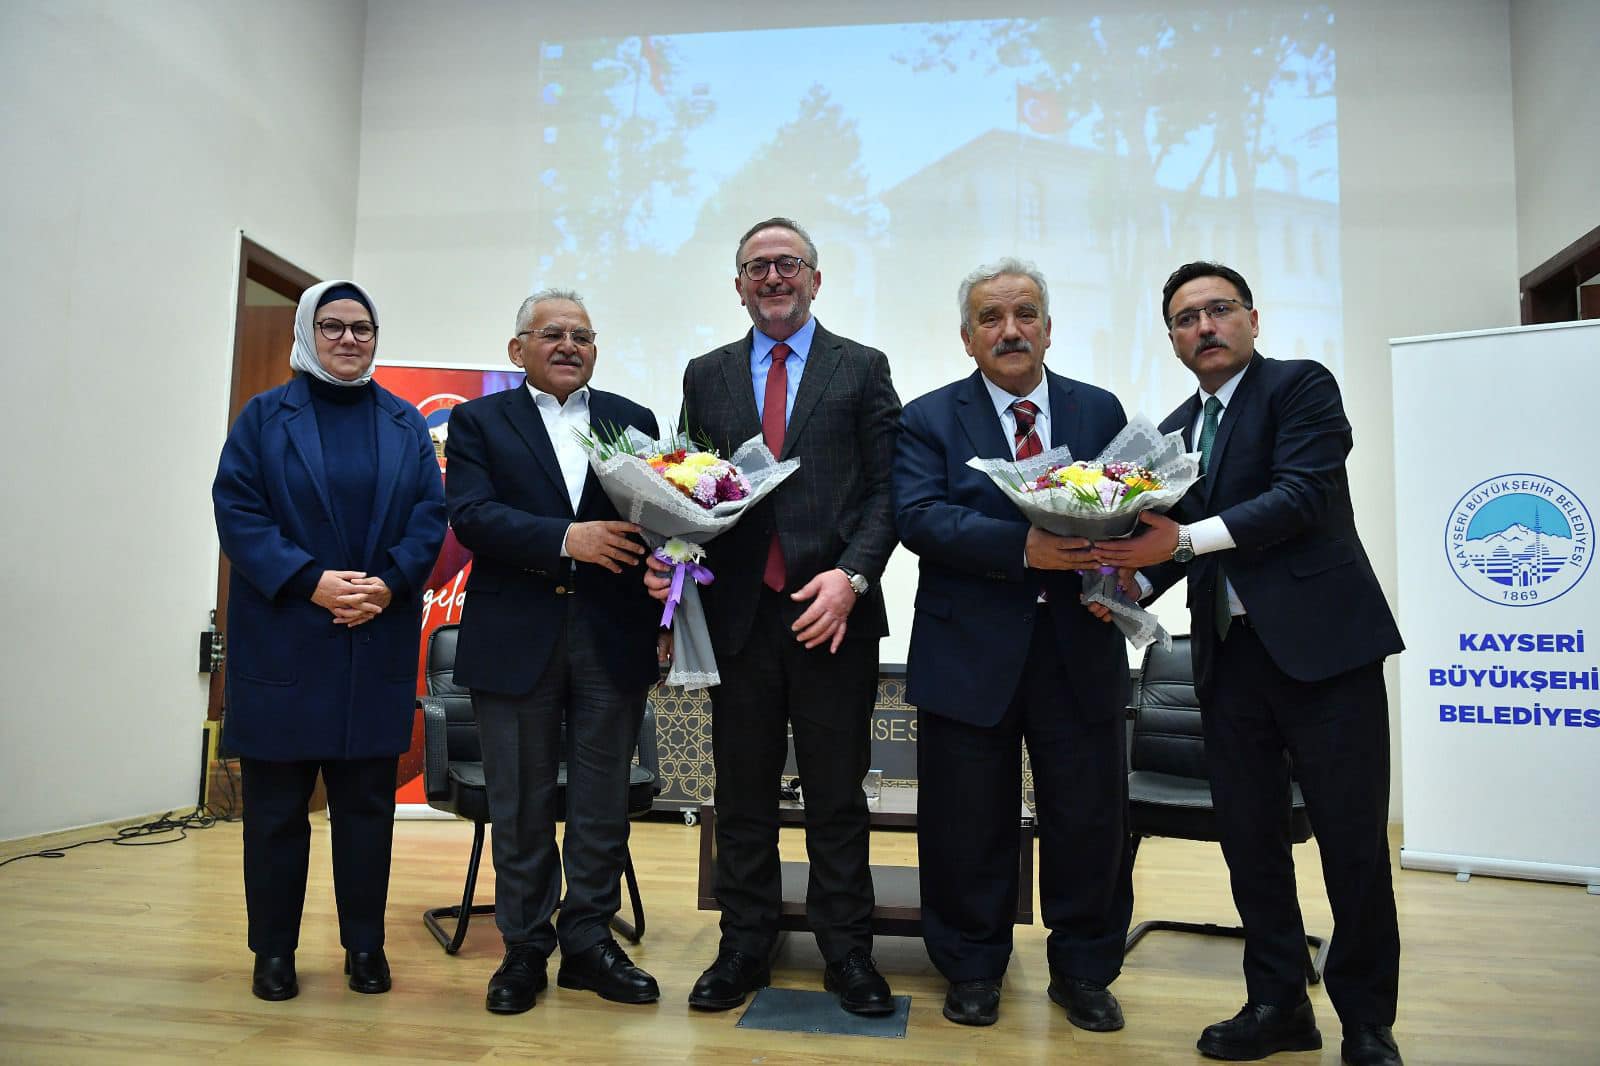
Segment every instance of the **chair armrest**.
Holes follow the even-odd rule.
[[[658,795],[663,788],[660,773],[654,709],[647,695],[644,708],[638,743],[639,765],[645,769],[649,770],[656,780],[655,788]]]
[[[446,799],[449,795],[448,772],[448,726],[446,708],[440,700],[432,697],[422,697],[416,700],[423,714],[424,724],[424,784],[426,798],[430,800]]]

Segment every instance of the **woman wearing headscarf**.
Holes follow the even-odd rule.
[[[350,989],[379,994],[392,986],[383,946],[398,756],[410,746],[423,590],[447,528],[441,478],[425,422],[413,406],[371,381],[378,327],[373,301],[358,285],[340,280],[311,287],[298,302],[290,382],[252,397],[229,432],[212,490],[219,541],[231,564],[224,741],[241,759],[244,810],[243,859],[250,949],[255,953],[252,992],[263,1000],[289,1000],[298,990],[294,960],[305,893],[310,837],[307,807],[320,770],[329,802],[335,895]]]

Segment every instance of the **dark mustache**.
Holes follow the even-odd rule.
[[[1194,350],[1197,355],[1213,348],[1225,348],[1227,345],[1216,336],[1208,336],[1202,338]]]
[[[995,357],[1015,353],[1031,353],[1033,349],[1032,343],[1023,338],[999,341],[992,349],[992,353]]]

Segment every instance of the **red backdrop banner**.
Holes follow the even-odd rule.
[[[442,477],[447,466],[444,452],[451,408],[463,402],[520,385],[523,378],[521,372],[414,365],[379,365],[373,379],[393,393],[415,405],[427,421]],[[422,636],[417,673],[417,695],[426,695],[424,668],[429,635],[442,624],[460,621],[465,586],[471,565],[471,555],[449,531],[423,594]],[[396,804],[426,804],[423,782],[423,739],[421,712],[414,719],[411,748],[400,760]]]

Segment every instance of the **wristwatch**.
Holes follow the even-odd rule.
[[[865,576],[850,568],[839,566],[838,569],[845,574],[854,593],[859,597],[864,595],[870,590],[870,582]]]
[[[1183,564],[1190,562],[1195,558],[1196,554],[1192,546],[1190,530],[1187,525],[1179,525],[1178,530],[1178,537],[1176,546],[1171,557],[1173,561]]]

